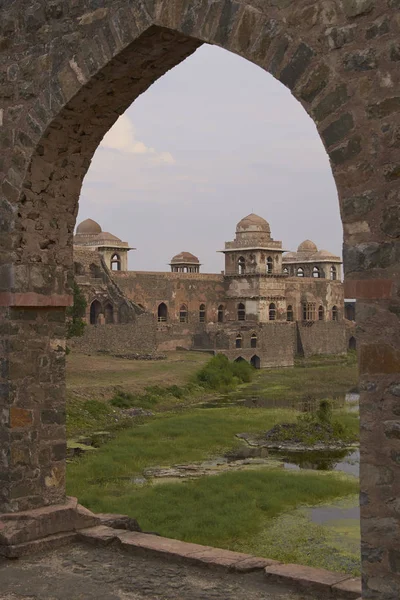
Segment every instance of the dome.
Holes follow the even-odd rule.
[[[255,232],[260,232],[270,234],[270,225],[266,220],[259,216],[253,213],[252,213],[240,220],[236,227],[236,233]]]
[[[181,252],[173,257],[171,261],[171,263],[192,263],[199,264],[199,259],[195,256],[189,252]]]
[[[102,229],[98,223],[91,219],[86,219],[78,225],[76,232],[76,234],[88,234],[92,235],[102,233]]]
[[[310,240],[304,240],[299,246],[297,251],[300,252],[317,252],[317,247],[315,243]]]

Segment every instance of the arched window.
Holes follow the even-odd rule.
[[[90,324],[95,325],[98,323],[99,316],[101,313],[101,305],[99,301],[98,300],[94,300],[91,305],[90,308]]]
[[[245,265],[245,261],[244,257],[240,257],[238,261],[238,272],[240,275],[245,273],[246,268]]]
[[[332,309],[332,320],[334,321],[338,321],[338,310],[337,306],[333,306]]]
[[[114,323],[114,311],[113,306],[112,304],[108,302],[105,306],[104,310],[105,322],[106,324],[110,324]]]
[[[121,269],[121,259],[119,255],[120,254],[115,253],[111,258],[111,270],[116,271],[120,271]]]
[[[206,308],[205,304],[201,304],[199,308],[199,321],[200,323],[204,323],[206,320]]]
[[[320,278],[321,276],[320,270],[319,267],[315,266],[314,265],[312,272],[312,277],[315,278]]]
[[[288,275],[289,275],[289,271],[288,267],[284,267],[283,270],[283,274]]]
[[[166,322],[168,318],[168,309],[165,303],[161,303],[158,307],[158,322]]]
[[[239,303],[238,305],[237,316],[239,321],[245,321],[246,317],[246,311],[245,306],[243,303]]]
[[[256,348],[257,346],[257,334],[255,333],[254,332],[251,336],[250,344],[251,348]]]
[[[300,266],[297,270],[297,273],[296,273],[298,277],[304,277],[304,269],[301,267]]]
[[[218,307],[218,311],[217,318],[218,322],[221,323],[224,321],[224,309],[223,305],[219,305]]]
[[[288,305],[287,308],[287,321],[292,322],[294,320],[294,316],[293,309],[292,305]]]
[[[324,319],[324,308],[321,304],[318,309],[318,319],[319,321],[323,321]]]
[[[330,279],[332,280],[336,280],[337,278],[337,271],[336,266],[332,265],[330,271]]]
[[[272,302],[269,306],[269,320],[271,321],[276,320],[276,305],[273,303]]]
[[[238,334],[236,337],[235,344],[236,348],[242,348],[242,338],[241,334]]]
[[[273,270],[273,261],[272,257],[269,256],[267,259],[267,264],[266,262],[267,268],[267,274],[272,274]]]
[[[180,306],[179,319],[181,323],[187,323],[188,321],[188,315],[187,306],[184,304]]]

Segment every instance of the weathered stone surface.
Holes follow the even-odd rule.
[[[400,44],[393,44],[390,50],[390,60],[393,61],[400,61]]]
[[[377,66],[376,53],[375,49],[371,48],[370,49],[362,50],[350,53],[347,54],[344,59],[344,67],[346,71],[367,71],[375,69]]]
[[[97,525],[100,521],[95,515],[83,507],[79,505],[76,498],[68,498],[65,504],[59,505],[53,505],[27,511],[4,514],[0,514],[0,547],[21,544],[33,541],[53,535],[61,533],[66,533],[83,528]]]
[[[342,0],[342,3],[345,14],[349,17],[356,17],[368,13],[373,9],[375,4],[374,0]]]
[[[303,43],[302,42],[297,49],[291,60],[282,71],[279,78],[282,83],[291,89],[293,88],[298,80],[308,67],[310,65],[314,52],[310,47]]]
[[[400,96],[396,96],[384,100],[373,105],[368,106],[368,113],[371,118],[381,118],[386,117],[400,110]]]
[[[66,533],[62,533],[50,535],[44,538],[28,541],[24,543],[2,546],[0,543],[0,556],[13,559],[31,555],[35,553],[49,552],[67,545],[75,541],[77,538],[76,532],[68,532]]]
[[[335,573],[322,569],[317,569],[309,567],[291,564],[280,565],[270,566],[266,567],[264,571],[266,576],[269,580],[281,582],[290,582],[293,586],[306,587],[312,590],[317,590],[328,595],[333,586],[350,579],[345,574]]]
[[[358,219],[365,216],[375,207],[377,199],[375,193],[371,190],[363,192],[360,196],[353,196],[348,198],[344,198],[342,207],[343,213],[346,217],[354,217]]]
[[[397,238],[400,237],[400,206],[397,204],[385,207],[383,214],[382,223],[381,227],[384,232],[391,237]]]
[[[101,524],[110,528],[122,530],[135,531],[140,532],[142,531],[137,520],[128,516],[116,514],[96,513],[96,517],[100,520]]]
[[[354,136],[345,143],[329,153],[330,158],[333,164],[339,165],[353,158],[358,155],[361,151],[362,147],[361,140],[360,136]]]
[[[390,29],[389,21],[386,17],[385,19],[375,22],[370,28],[367,29],[366,34],[366,38],[367,40],[382,36],[388,33]]]
[[[338,108],[345,104],[349,98],[347,87],[345,84],[342,84],[337,87],[324,98],[321,101],[315,108],[313,112],[317,121],[321,121],[331,114],[335,112]]]
[[[334,594],[336,594],[341,597],[346,598],[352,599],[353,598],[357,599],[362,590],[361,589],[361,578],[351,578],[339,583],[332,586],[332,590]]]
[[[330,71],[328,65],[322,64],[312,71],[311,75],[307,82],[303,86],[300,93],[300,97],[307,102],[311,102],[327,85],[329,80],[329,75]]]
[[[327,29],[326,34],[328,41],[330,49],[337,49],[341,48],[345,45],[353,41],[355,36],[355,25],[351,25],[343,27],[335,27]]]
[[[323,130],[321,135],[324,141],[327,146],[333,145],[343,139],[354,127],[354,123],[353,116],[349,113],[345,113],[337,120],[330,124],[327,128]]]

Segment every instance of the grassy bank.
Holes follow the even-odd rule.
[[[97,430],[119,428],[127,422],[121,416],[119,407],[138,406],[157,412],[167,411],[212,397],[217,393],[206,384],[210,381],[210,374],[204,368],[211,358],[208,354],[192,352],[169,352],[165,361],[140,361],[121,359],[104,355],[87,356],[73,353],[67,357],[67,432],[69,437]],[[229,391],[225,400],[231,401],[245,397],[276,402],[276,406],[295,407],[299,401],[341,397],[357,384],[357,368],[354,354],[343,357],[315,357],[298,360],[295,367],[269,370],[254,371],[252,382],[238,385],[236,390]],[[174,387],[185,393],[160,393]]]
[[[67,493],[78,497],[81,503],[95,511],[129,514],[138,518],[142,528],[170,537],[291,561],[356,573],[359,559],[356,551],[342,551],[341,544],[319,526],[301,518],[295,520],[299,525],[285,544],[274,543],[279,537],[278,524],[282,522],[282,532],[293,510],[357,493],[358,481],[335,473],[284,471],[273,466],[270,470],[257,468],[178,482],[139,485],[134,481],[149,467],[191,463],[217,457],[241,444],[235,434],[244,432],[255,433],[268,430],[280,423],[293,423],[301,413],[289,408],[247,408],[241,404],[208,409],[189,406],[203,397],[220,396],[213,369],[203,369],[210,357],[204,354],[176,353],[163,362],[129,361],[102,356],[88,357],[92,373],[83,373],[85,365],[72,356],[69,363],[68,398],[68,431],[75,433],[122,428],[114,439],[67,466]],[[343,394],[356,383],[356,368],[353,359],[328,364],[316,358],[311,365],[253,373],[254,381],[240,385],[240,377],[232,371],[224,383],[230,399],[256,397],[275,399],[278,404],[289,399],[294,405],[305,398],[330,398]],[[150,403],[155,416],[140,418],[133,427],[123,418],[118,404],[134,405],[141,400]],[[335,409],[332,416],[353,438],[358,436],[359,421],[356,413]],[[109,364],[105,373],[101,372],[105,362]],[[108,368],[110,384],[105,386]],[[184,405],[186,410],[176,410]]]

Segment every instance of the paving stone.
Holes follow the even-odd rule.
[[[346,598],[353,599],[357,599],[362,590],[361,587],[361,578],[351,578],[339,583],[332,586],[333,592],[342,597],[348,599]]]
[[[330,591],[332,587],[350,578],[347,575],[310,567],[292,564],[282,564],[280,565],[266,567],[264,571],[267,578],[276,581],[285,582],[297,586],[306,587],[310,589],[316,589],[326,593]]]

